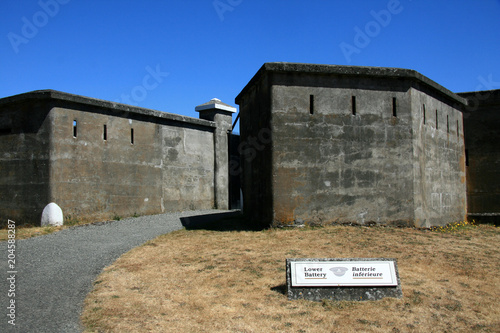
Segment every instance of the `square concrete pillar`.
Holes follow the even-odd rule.
[[[216,126],[214,133],[215,169],[214,185],[215,199],[215,205],[217,209],[229,209],[229,147],[228,134],[232,128],[232,114],[236,112],[236,108],[221,102],[219,99],[214,98],[208,102],[196,107],[195,111],[199,112],[199,118],[215,122]]]

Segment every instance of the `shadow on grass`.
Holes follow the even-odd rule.
[[[236,210],[234,211],[225,211],[220,213],[216,213],[190,216],[181,218],[182,225],[188,230],[201,230],[224,231],[260,231],[264,228],[252,223],[244,217],[241,211]]]
[[[272,291],[279,293],[286,296],[287,294],[287,286],[286,284],[282,284],[271,288]]]

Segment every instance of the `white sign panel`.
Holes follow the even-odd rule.
[[[314,287],[359,286],[369,287],[372,286],[397,286],[398,283],[396,275],[395,266],[393,261],[291,261],[291,282],[293,287]]]

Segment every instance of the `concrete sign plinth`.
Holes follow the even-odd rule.
[[[402,291],[397,266],[395,259],[386,259],[376,258],[362,259],[356,258],[330,259],[325,258],[321,259],[287,259],[287,291],[289,300],[302,299],[320,301],[325,299],[354,301],[367,300],[377,300],[387,297],[402,298]]]

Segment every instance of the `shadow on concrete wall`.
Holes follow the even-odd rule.
[[[484,214],[478,213],[479,214],[470,213],[472,214],[468,214],[468,219],[469,221],[473,221],[478,224],[490,224],[494,225],[498,227],[500,226],[500,214],[492,214],[482,213]]]
[[[201,230],[224,231],[257,231],[264,230],[245,218],[240,210],[233,210],[231,211],[224,211],[220,213],[215,213],[190,216],[181,218],[182,225],[188,230]]]

